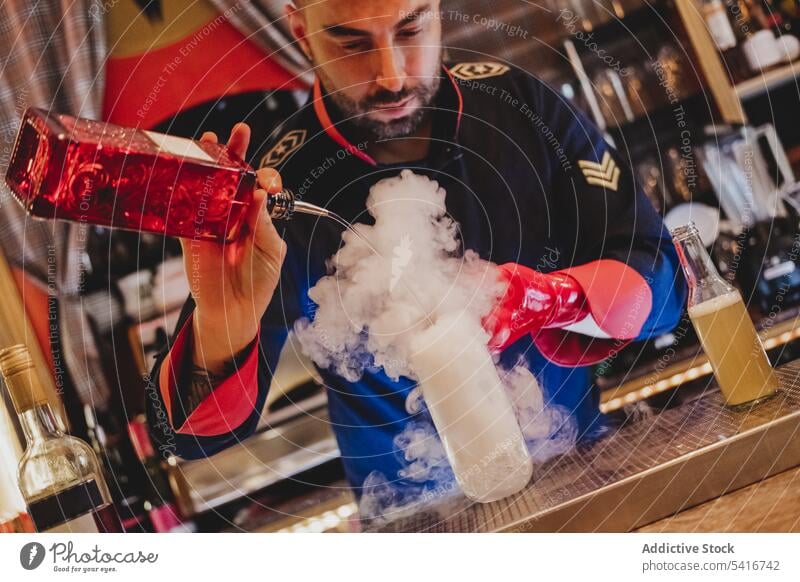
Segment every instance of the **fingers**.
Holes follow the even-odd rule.
[[[245,123],[237,123],[233,128],[229,139],[227,145],[239,158],[245,158],[249,144],[251,133],[249,126]],[[215,143],[219,143],[217,135],[213,132],[208,131],[202,134],[200,141]]]
[[[248,225],[252,234],[254,247],[266,256],[279,257],[279,262],[282,262],[282,258],[285,253],[285,244],[274,225],[267,209],[266,200],[268,193],[264,190],[260,189],[255,191],[254,196],[254,205],[258,211],[248,215]]]
[[[247,147],[248,149],[251,134],[249,126],[245,123],[237,123],[233,128],[229,139],[227,145],[237,156],[243,159],[246,157]]]
[[[266,201],[268,194],[264,189],[257,189],[254,193],[254,198],[253,202],[247,210],[246,223],[248,227],[248,232],[252,233],[256,231],[260,222],[266,221],[271,224],[271,218],[267,210]]]
[[[254,200],[247,210],[246,223],[250,233],[254,233],[259,227],[259,223],[265,224],[268,228],[274,230],[266,203],[268,195],[280,192],[282,188],[282,182],[280,176],[276,170],[269,168],[261,168],[256,173],[258,187],[254,192]]]
[[[256,174],[259,187],[271,194],[279,193],[282,189],[282,180],[278,171],[273,168],[260,168]]]

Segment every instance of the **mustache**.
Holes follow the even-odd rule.
[[[388,105],[402,101],[412,96],[416,95],[419,91],[416,89],[407,88],[397,92],[393,92],[386,90],[382,90],[367,98],[362,102],[362,106],[368,108],[376,106],[381,106]]]

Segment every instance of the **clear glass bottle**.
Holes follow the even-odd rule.
[[[703,348],[708,357],[726,404],[735,408],[753,405],[775,394],[778,387],[777,378],[739,292],[719,275],[701,240],[697,229],[693,223],[672,230],[673,240],[689,287],[688,312]]]
[[[59,429],[44,390],[33,371],[34,366],[27,347],[22,344],[0,350],[0,369],[26,436],[27,446],[18,466],[18,483],[29,514],[39,532],[121,532],[122,530],[97,458],[89,445],[81,440],[65,434]]]
[[[531,479],[533,466],[523,435],[512,406],[486,345],[488,338],[482,329],[466,315],[447,315],[415,339],[410,363],[418,378],[422,394],[457,481],[465,495],[475,501],[486,503],[514,494],[526,486]]]

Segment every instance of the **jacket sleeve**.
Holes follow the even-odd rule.
[[[196,459],[212,455],[251,436],[257,428],[275,370],[290,327],[298,316],[300,300],[295,274],[297,267],[295,258],[289,246],[277,290],[260,322],[259,332],[253,342],[236,360],[235,371],[214,388],[211,393],[193,407],[188,402],[185,383],[191,363],[192,343],[192,320],[195,304],[190,296],[184,305],[173,336],[157,356],[146,386],[146,412],[152,439],[163,454],[173,454],[186,459]]]
[[[576,279],[585,292],[593,326],[600,329],[597,337],[563,329],[547,329],[534,333],[534,342],[545,357],[558,365],[573,366],[594,364],[611,356],[628,343],[669,332],[677,324],[687,296],[687,289],[669,233],[658,214],[636,182],[629,164],[605,139],[598,128],[554,89],[533,78],[519,76],[515,80],[537,114],[535,125],[552,154],[549,166],[554,202],[553,220],[557,223],[563,255],[562,264],[569,265],[563,271]]]
[[[267,325],[263,318],[256,340],[247,348],[234,373],[223,381],[192,410],[187,406],[181,381],[187,377],[186,368],[191,365],[193,301],[190,297],[185,304],[174,334],[167,346],[159,353],[147,383],[146,405],[148,422],[153,440],[161,451],[188,459],[195,459],[212,455],[251,436],[255,432],[267,396],[273,373],[277,365],[280,353],[289,333],[285,326]]]

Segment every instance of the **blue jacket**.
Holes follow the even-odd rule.
[[[437,98],[430,155],[413,163],[386,165],[371,160],[364,144],[350,144],[336,120],[335,110],[317,83],[309,102],[280,128],[262,147],[253,165],[278,167],[284,184],[304,200],[329,208],[352,222],[368,222],[365,203],[370,186],[407,168],[433,178],[445,189],[447,210],[459,224],[463,246],[498,264],[515,262],[545,271],[566,270],[582,284],[595,320],[613,338],[601,340],[561,330],[521,339],[503,353],[504,362],[511,365],[522,356],[539,379],[548,400],[569,410],[576,422],[579,438],[593,438],[605,424],[587,363],[598,362],[633,340],[666,333],[676,325],[686,298],[686,287],[671,240],[658,214],[636,184],[625,159],[605,141],[600,131],[562,96],[540,80],[497,63],[464,63],[444,68]],[[279,354],[293,323],[300,317],[313,317],[314,305],[306,293],[326,272],[326,261],[339,249],[342,228],[331,221],[297,214],[291,221],[275,223],[289,247],[279,287],[262,321],[257,346],[240,363],[238,373],[224,382],[193,411],[183,407],[180,373],[191,332],[192,299],[187,300],[174,337],[155,363],[148,392],[148,414],[154,441],[185,459],[211,455],[254,433]],[[327,370],[319,370],[328,390],[329,413],[348,479],[357,493],[366,476],[374,469],[394,478],[403,464],[392,441],[410,419],[403,404],[415,383],[405,378],[393,382],[381,371],[367,372],[360,381],[351,383]]]

